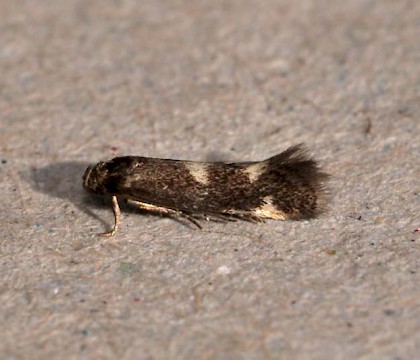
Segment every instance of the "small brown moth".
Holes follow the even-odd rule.
[[[324,208],[326,201],[325,183],[329,176],[321,171],[315,160],[308,156],[305,147],[301,144],[291,147],[283,152],[264,161],[233,163],[214,162],[210,163],[131,156],[117,157],[111,160],[92,165],[87,168],[83,177],[83,188],[97,194],[111,194],[115,221],[113,230],[101,235],[110,236],[115,234],[120,223],[120,211],[117,198],[123,199],[144,210],[170,215],[181,216],[201,228],[198,219],[233,221],[237,219],[262,222],[266,219],[308,219],[316,217]]]

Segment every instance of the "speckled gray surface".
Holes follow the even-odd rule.
[[[419,179],[420,133],[420,3],[416,1],[374,0],[337,1],[39,1],[3,0],[0,5],[0,167],[2,200],[0,254],[0,350],[2,359],[367,359],[412,360],[420,353],[419,231],[420,223]],[[121,230],[113,239],[103,240],[94,235],[109,228],[113,221],[110,206],[105,200],[87,195],[81,187],[81,177],[87,164],[122,154],[194,159],[255,160],[264,158],[304,141],[332,177],[330,212],[311,222],[228,223],[205,223],[202,232],[170,219],[150,216],[125,208]]]

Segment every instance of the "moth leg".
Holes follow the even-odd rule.
[[[207,221],[211,221],[224,223],[231,222],[236,222],[237,220],[237,219],[228,214],[218,213],[210,213],[212,214],[207,214],[203,215],[204,219]]]
[[[202,226],[191,216],[181,211],[163,207],[157,206],[150,204],[132,200],[130,198],[129,202],[143,210],[154,212],[161,214],[171,215],[176,216],[182,217],[188,220],[198,227],[200,229],[202,229]]]
[[[265,219],[261,217],[259,217],[248,212],[229,212],[225,214],[233,219],[232,221],[239,220],[255,223],[265,223]]]
[[[120,210],[117,197],[116,196],[112,196],[112,204],[114,216],[114,225],[111,231],[103,233],[98,234],[98,236],[109,237],[113,236],[117,231],[120,224]]]
[[[197,226],[197,228],[202,229],[202,227],[200,223],[191,216],[185,213],[181,212],[174,211],[174,215],[177,215],[186,219],[193,223],[193,224]]]
[[[237,215],[237,218],[241,220],[253,223],[265,223],[266,221],[264,218],[256,216],[257,215],[247,214],[240,214],[242,215]]]

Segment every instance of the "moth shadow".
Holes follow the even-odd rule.
[[[81,211],[99,221],[105,226],[108,224],[89,209],[93,208],[106,208],[108,207],[104,200],[97,196],[92,196],[85,191],[82,186],[82,177],[86,168],[88,167],[89,163],[83,162],[60,162],[41,167],[32,167],[28,171],[20,173],[21,178],[29,183],[33,190],[43,193],[49,196],[62,199],[70,202]]]
[[[82,185],[82,178],[86,168],[91,164],[86,162],[60,162],[37,168],[33,167],[28,171],[20,173],[21,178],[30,184],[32,189],[52,197],[59,198],[70,202],[81,211],[91,217],[100,222],[105,229],[110,228],[110,222],[113,220],[106,221],[99,217],[92,209],[108,209],[112,217],[112,213],[111,196],[102,196],[90,193],[85,190]],[[161,216],[158,214],[152,213],[139,209],[121,200],[120,205],[123,213],[137,214],[152,216]]]

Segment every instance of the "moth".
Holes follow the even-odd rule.
[[[263,161],[237,162],[233,163],[215,162],[200,162],[133,156],[116,157],[108,161],[90,165],[86,170],[83,177],[83,185],[86,190],[98,194],[108,194],[112,196],[114,223],[112,230],[100,235],[111,236],[115,234],[120,224],[120,210],[118,200],[124,200],[141,209],[163,215],[176,216],[186,219],[201,229],[200,219],[229,221],[242,220],[257,222],[263,222],[267,219],[283,220],[288,219],[297,220],[314,218],[326,208],[326,189],[325,184],[330,175],[322,172],[316,161],[310,157],[303,144],[299,144]]]

